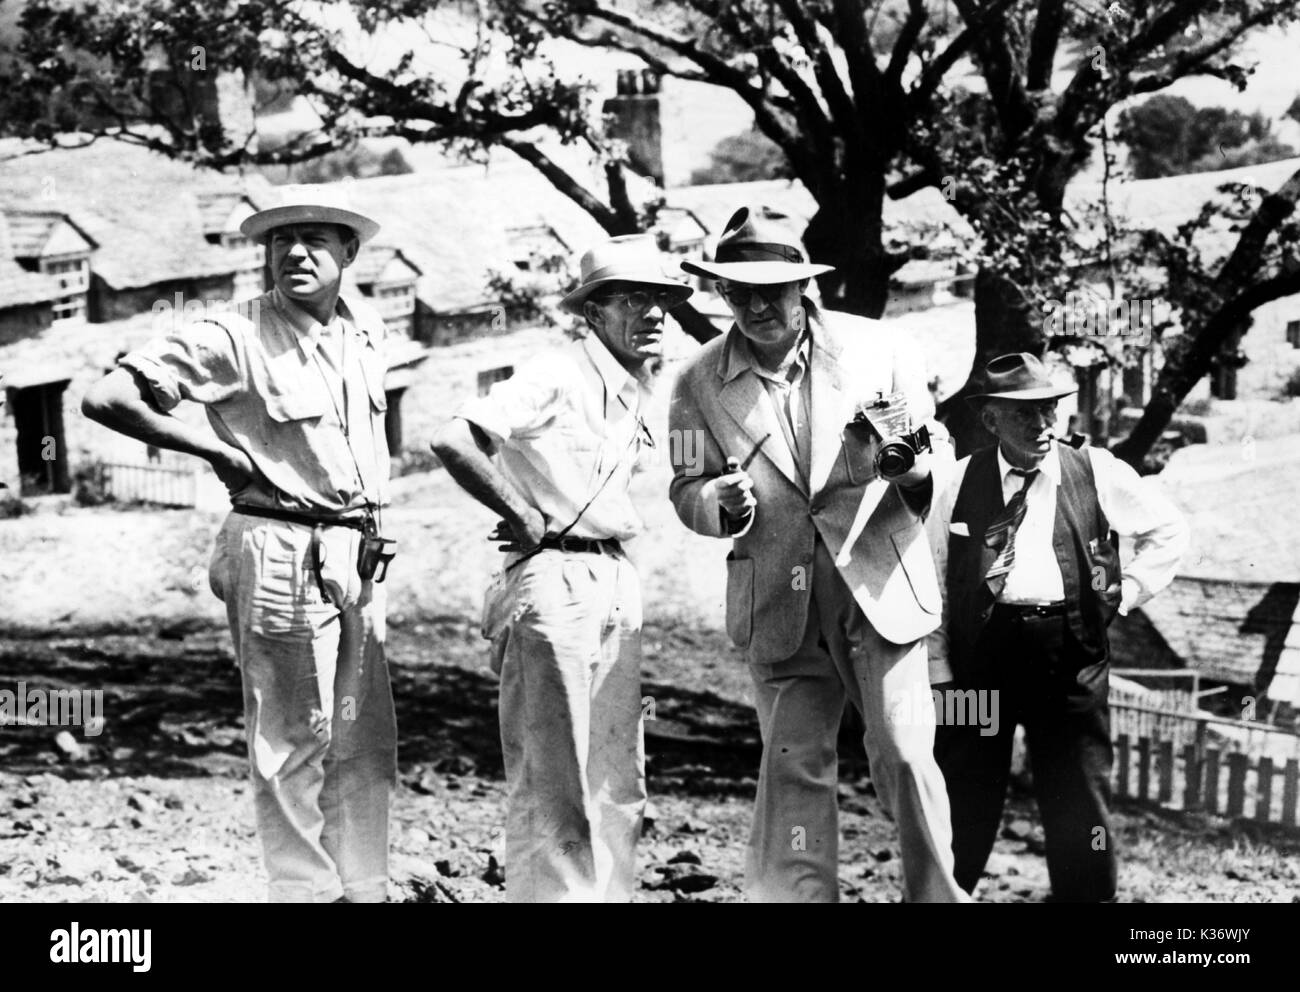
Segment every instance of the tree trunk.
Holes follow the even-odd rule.
[[[1143,414],[1129,435],[1112,449],[1113,454],[1136,469],[1140,467],[1146,455],[1167,429],[1176,411],[1191,390],[1209,372],[1225,341],[1241,334],[1241,325],[1228,316],[1232,308],[1225,307],[1197,330],[1191,344],[1185,349],[1172,355],[1167,355]]]
[[[971,371],[965,384],[940,404],[939,416],[954,438],[958,458],[993,442],[993,437],[983,427],[966,398],[974,391],[974,384],[989,360],[1000,355],[1024,351],[1041,357],[1046,347],[1041,316],[1029,308],[1016,288],[1006,279],[982,267],[977,273],[974,288],[976,328],[976,353]]]
[[[673,309],[670,314],[679,324],[686,333],[701,344],[705,343],[721,333],[713,324],[690,303],[686,302]]]
[[[818,262],[835,266],[835,271],[817,278],[823,303],[829,308],[878,319],[884,312],[889,293],[889,271],[882,239],[883,231],[881,212],[884,192],[883,181],[874,199],[869,196],[871,189],[845,189],[831,201],[834,206],[819,208],[804,232],[804,244],[811,258]]]

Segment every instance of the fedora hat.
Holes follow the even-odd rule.
[[[1022,352],[998,356],[987,363],[979,384],[979,390],[968,397],[971,402],[980,402],[992,399],[1029,400],[1054,399],[1077,392],[1078,388],[1076,384],[1064,385],[1053,381],[1046,366],[1034,354]]]
[[[616,236],[585,251],[580,263],[580,284],[560,302],[560,307],[571,313],[581,314],[583,305],[591,295],[603,286],[618,282],[628,282],[670,290],[675,297],[667,309],[675,307],[691,296],[694,289],[670,275],[665,269],[663,257],[651,239],[643,234]]]
[[[754,285],[771,285],[798,281],[832,271],[834,266],[811,263],[799,240],[781,223],[747,207],[742,207],[732,215],[718,241],[713,262],[684,261],[680,264],[684,271],[696,275]]]
[[[353,208],[345,183],[339,184],[291,185],[279,188],[279,204],[253,213],[242,222],[240,229],[243,234],[259,243],[264,243],[268,232],[273,228],[288,225],[310,223],[340,224],[351,228],[357,235],[361,243],[367,242],[379,232],[380,224]]]

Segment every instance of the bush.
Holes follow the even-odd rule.
[[[101,460],[90,460],[80,464],[73,473],[72,481],[73,499],[79,506],[97,506],[112,502],[114,498],[108,489],[106,478],[106,466]]]
[[[22,499],[7,488],[2,488],[0,492],[0,519],[10,519],[18,517],[30,512],[30,508],[24,503]]]
[[[1292,371],[1281,387],[1281,396],[1284,398],[1293,398],[1300,397],[1300,366]]]
[[[1291,157],[1296,151],[1273,135],[1271,121],[1261,113],[1248,114],[1217,106],[1197,107],[1183,97],[1158,94],[1120,114],[1118,138],[1129,146],[1131,167],[1136,178],[1140,179],[1241,167]]]
[[[740,182],[789,178],[792,174],[788,161],[780,147],[756,129],[726,137],[720,140],[710,152],[710,162],[707,167],[693,170],[688,185],[695,185]]]

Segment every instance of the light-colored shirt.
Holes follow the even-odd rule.
[[[245,452],[261,476],[234,497],[239,503],[309,512],[337,513],[387,503],[390,466],[384,423],[387,406],[384,390],[383,321],[376,311],[363,301],[340,298],[330,325],[323,326],[276,289],[242,305],[240,311],[206,316],[180,325],[122,358],[120,364],[139,373],[148,383],[155,403],[166,413],[186,399],[204,404],[209,422],[220,440]]]
[[[654,444],[640,412],[649,405],[645,386],[622,366],[592,332],[532,360],[510,378],[494,384],[487,395],[470,400],[456,414],[484,430],[496,448],[495,463],[504,476],[545,519],[547,534],[557,534],[577,519],[568,536],[592,539],[629,539],[643,528],[628,492],[634,466]]]
[[[770,370],[761,364],[753,352],[748,340],[737,330],[732,332],[728,342],[727,361],[730,369],[737,365],[746,367],[756,375],[764,387],[772,406],[795,465],[801,474],[805,491],[808,487],[811,459],[811,397],[810,354],[812,337],[810,329],[803,334],[798,345],[780,369]],[[728,370],[723,377],[728,379],[732,373]]]
[[[1169,584],[1188,546],[1189,530],[1184,516],[1163,494],[1154,480],[1141,478],[1132,468],[1101,447],[1086,448],[1091,462],[1100,506],[1111,528],[1120,535],[1121,579],[1121,615],[1141,605]],[[1064,585],[1052,540],[1061,470],[1058,448],[1054,443],[1028,486],[1025,515],[1016,532],[1014,561],[998,601],[1015,604],[1060,602],[1065,598]],[[946,572],[952,513],[970,458],[959,461],[951,478],[935,498],[927,526],[944,603],[943,622],[928,640],[932,683],[951,680],[948,661]],[[997,459],[1004,505],[1024,483],[1024,476],[1015,474],[999,448]]]

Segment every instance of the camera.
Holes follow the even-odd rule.
[[[859,404],[848,427],[861,435],[868,433],[880,441],[875,458],[875,470],[879,476],[890,480],[912,469],[918,455],[932,450],[929,432],[924,424],[912,430],[904,393],[896,392],[890,394],[878,393],[876,397]]]

